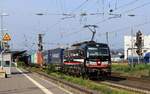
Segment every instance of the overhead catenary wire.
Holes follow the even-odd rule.
[[[124,14],[135,10],[146,6],[149,5],[150,5],[150,2],[147,2],[143,4],[131,9],[125,11],[120,14]]]
[[[125,27],[124,27],[114,30],[107,32],[110,33],[114,33],[123,31],[131,28],[131,26],[127,26]],[[138,27],[143,26],[149,24],[150,24],[150,21],[147,21],[145,22],[133,25],[133,27]],[[106,34],[106,32],[102,32],[104,33],[98,33],[99,35]]]
[[[105,19],[104,19],[98,23],[102,23],[107,21],[111,19],[107,18]],[[74,33],[71,32],[71,34],[64,34],[64,36],[69,35],[73,35],[77,33],[77,31]],[[81,5],[83,4],[80,5],[82,6],[77,6],[80,8],[76,8],[75,11],[77,11],[79,9],[86,4]],[[123,6],[121,6],[119,7],[118,5],[116,9],[118,9],[122,7],[123,9]],[[131,5],[134,3],[131,4],[131,2],[129,2],[128,5]],[[133,1],[137,1],[139,0],[135,0]],[[131,11],[133,11],[136,9],[133,10]],[[142,6],[141,4],[140,6]],[[135,8],[137,9],[139,8]],[[113,1],[114,0],[112,0],[112,1]],[[125,7],[125,6],[124,5],[124,7]],[[126,5],[126,7],[127,7],[127,6]],[[128,13],[128,12],[127,11],[127,13]],[[80,32],[80,31],[79,30],[79,32]],[[130,4],[129,4],[129,3],[130,3]],[[77,9],[77,10],[76,10],[76,9]]]
[[[118,7],[113,11],[120,9],[127,7],[134,4],[139,1],[141,0],[134,0],[132,1],[120,6],[116,6]]]
[[[115,3],[115,9],[117,9],[118,5],[117,7],[118,3],[118,0],[116,0]]]
[[[63,0],[59,0],[61,9],[61,10],[64,14],[64,11]]]
[[[116,37],[117,33],[120,33],[130,29],[132,27],[130,26],[125,26],[127,27],[123,27],[112,31],[106,32],[98,33],[99,36],[105,36],[107,32],[109,35],[109,36],[112,35],[116,34],[115,35],[115,39],[117,36]],[[149,24],[150,24],[150,20],[142,23],[141,23],[133,25],[134,28],[143,26]],[[112,44],[111,42],[110,46],[113,47],[111,46]],[[122,45],[124,44],[119,44]],[[119,42],[119,41],[118,40],[118,42]]]
[[[65,8],[66,4],[65,6],[65,0],[59,0],[61,10],[64,14],[66,11],[66,6]]]
[[[121,14],[122,15],[135,10],[141,8],[145,6],[150,5],[150,2],[146,2],[148,3],[145,3],[136,7],[125,11],[119,14]],[[103,23],[109,20],[112,20],[108,18],[106,18],[94,24],[98,24]]]
[[[75,12],[87,3],[89,0],[85,0],[85,1],[81,3],[81,4],[71,11],[71,13],[74,13]]]
[[[145,6],[149,4],[150,2],[149,3],[145,3],[137,7],[126,11],[126,12],[130,11],[134,11],[134,10]],[[132,1],[122,6],[116,8],[118,9],[125,6],[126,5],[130,5],[140,0],[136,0]],[[101,21],[96,24],[101,23],[102,23],[108,20],[109,20],[111,19],[108,18],[104,19]],[[79,6],[74,10],[78,9],[88,1],[89,0],[87,0],[84,2]],[[112,2],[114,0],[109,1]],[[103,1],[104,0],[102,0],[102,1]],[[117,1],[116,0],[116,2],[117,2]],[[125,13],[125,12],[124,11],[124,13]]]
[[[76,11],[86,4],[89,0],[86,0],[77,7],[73,10],[72,9],[72,13]],[[68,34],[66,35],[72,35],[78,33],[80,31],[76,31]],[[94,15],[99,14],[101,13],[91,13],[88,15]],[[81,13],[80,15],[82,15]],[[87,15],[87,14],[86,13],[86,15]]]
[[[79,30],[77,31],[72,32],[68,33],[62,35],[65,36],[67,36],[67,38],[72,36],[73,35],[81,32],[82,31],[84,30]],[[56,41],[64,38],[66,37],[60,37],[62,38],[58,38],[52,41]]]

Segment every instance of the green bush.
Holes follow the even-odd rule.
[[[47,66],[46,71],[49,73],[57,71],[55,69],[56,66],[54,64],[50,64],[48,65]]]
[[[20,61],[18,63],[17,61],[17,66],[20,67],[26,66],[26,64],[24,62]]]
[[[123,74],[136,75],[140,77],[140,76],[144,75],[147,76],[145,75],[149,76],[148,75],[150,76],[150,65],[144,64],[136,64],[135,67],[131,67],[130,65],[112,65],[112,71],[115,72],[122,73]]]

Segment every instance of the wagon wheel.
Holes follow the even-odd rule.
[[[88,71],[86,67],[85,66],[81,66],[81,74],[83,79],[88,79]]]

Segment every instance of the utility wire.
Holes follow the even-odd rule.
[[[73,10],[72,9],[72,13],[73,13],[79,9],[86,4],[89,0],[86,0],[77,7]]]
[[[150,4],[150,2],[147,3],[145,3],[139,6],[129,10],[128,10],[122,13],[121,13],[122,15],[123,13],[127,13],[127,12],[134,11],[136,9],[144,7],[145,6]],[[102,20],[100,22],[97,22],[96,24],[101,23],[108,21],[108,20],[111,20],[108,18]],[[140,0],[134,0],[134,1],[128,3],[128,4],[126,4],[126,7],[128,5],[128,6]],[[80,8],[81,6],[84,5],[88,0],[87,0],[83,3],[78,8],[75,9],[77,9]],[[122,6],[117,8],[118,9],[124,6]],[[111,0],[111,3],[113,0]],[[77,33],[75,32],[75,33]],[[125,5],[124,5],[125,6]],[[73,34],[74,34],[74,33]]]
[[[141,5],[131,9],[127,10],[120,14],[124,14],[135,10],[146,6],[149,5],[150,5],[150,2],[146,2],[148,3],[145,3]]]
[[[48,31],[46,32],[44,32],[45,35],[47,32],[55,27],[62,22],[62,20],[58,20],[57,22],[48,27]]]
[[[71,36],[81,32],[85,30],[81,30],[80,28],[80,30],[68,33],[63,35],[63,36],[67,36],[68,37],[67,38]],[[61,40],[59,39],[66,38],[67,37],[65,37],[61,37],[63,38],[57,38],[56,40],[52,40],[54,41]]]
[[[131,5],[136,3],[136,2],[140,0],[134,0],[121,6],[118,6],[115,10],[121,9],[122,8],[127,7]]]
[[[121,15],[122,15],[135,10],[141,8],[145,6],[150,5],[150,2],[146,2],[148,3],[145,3],[132,9],[122,12]],[[108,18],[104,19],[94,24],[97,24],[105,22],[109,20],[112,20]]]
[[[129,29],[130,29],[130,26],[128,26],[126,27],[121,28],[108,32],[109,33],[114,33],[122,31]],[[138,27],[143,26],[149,24],[150,24],[150,21],[145,21],[147,22],[140,23],[133,26],[134,27]],[[106,32],[102,32],[104,33],[98,33],[99,35],[106,34]]]
[[[118,1],[119,0],[116,0],[115,3],[115,9],[117,9]]]
[[[61,11],[64,13],[65,13],[64,3],[62,2],[65,0],[59,0],[60,4]]]

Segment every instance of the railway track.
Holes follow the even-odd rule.
[[[119,75],[115,74],[112,74],[112,77],[110,79],[106,79],[102,81],[103,80],[97,81],[92,80],[93,82],[106,85],[111,87],[114,88],[125,89],[125,90],[139,93],[146,94],[150,94],[150,80],[146,79],[144,79],[133,77],[129,77],[121,76],[118,74]],[[36,71],[37,72],[28,70],[29,71],[33,73],[35,73],[41,76],[42,77],[47,78],[45,79],[50,79],[56,83],[56,84],[61,83],[67,86],[77,90],[81,93],[79,94],[98,94],[94,92],[96,91],[89,90],[85,88],[75,84],[69,83],[61,79],[56,78],[45,73],[38,71],[40,72]]]
[[[55,83],[59,84],[57,83],[61,84],[60,83],[72,89],[70,90],[72,91],[79,94],[95,94],[95,92],[91,90],[85,88],[81,86],[71,83],[68,82],[57,78],[51,76],[41,72],[34,72],[37,74],[44,77],[52,80],[56,82]]]
[[[113,77],[110,79],[105,81],[101,81],[97,82],[99,81],[94,81],[94,82],[102,84],[115,88],[119,88],[134,92],[145,94],[150,94],[150,81],[138,78],[132,77],[125,77],[127,78],[123,77]],[[71,83],[69,83],[60,79],[55,79],[57,78],[53,77],[41,72],[35,72],[42,76],[49,78],[53,80],[64,84],[70,87],[78,90],[83,93],[88,94],[94,94],[94,92],[86,89],[82,87],[75,85]],[[145,84],[144,86],[142,85]],[[137,82],[138,81],[140,82]],[[143,83],[144,82],[146,83]],[[142,83],[144,84],[141,84]]]
[[[120,75],[122,74],[118,73],[113,72],[112,75],[112,77],[116,77],[121,78],[128,80],[136,81],[145,82],[150,82],[150,77],[144,77],[144,76],[140,78],[136,77],[126,76],[122,76]]]
[[[99,82],[102,84],[109,85],[109,86],[123,89],[130,91],[131,91],[144,94],[150,94],[150,90],[141,89],[136,87],[125,85],[111,82],[106,82],[108,81],[104,82]]]
[[[56,84],[62,87],[62,88],[66,88],[68,91],[68,89],[74,93],[72,94],[97,94],[96,91],[92,90],[90,90],[81,86],[71,83],[61,79],[61,78],[54,77],[47,74],[43,72],[39,71],[32,71],[29,69],[24,69],[39,76],[40,77],[44,78],[51,81]]]
[[[148,78],[143,78],[145,77],[141,78],[133,77],[124,76],[120,76],[120,74],[118,73],[112,73],[112,74],[111,78],[107,79],[106,79],[103,81],[99,81],[100,84],[103,84],[108,85],[112,87],[120,88],[135,92],[141,93],[144,94],[150,94],[150,79]],[[98,82],[97,80],[96,83]]]

